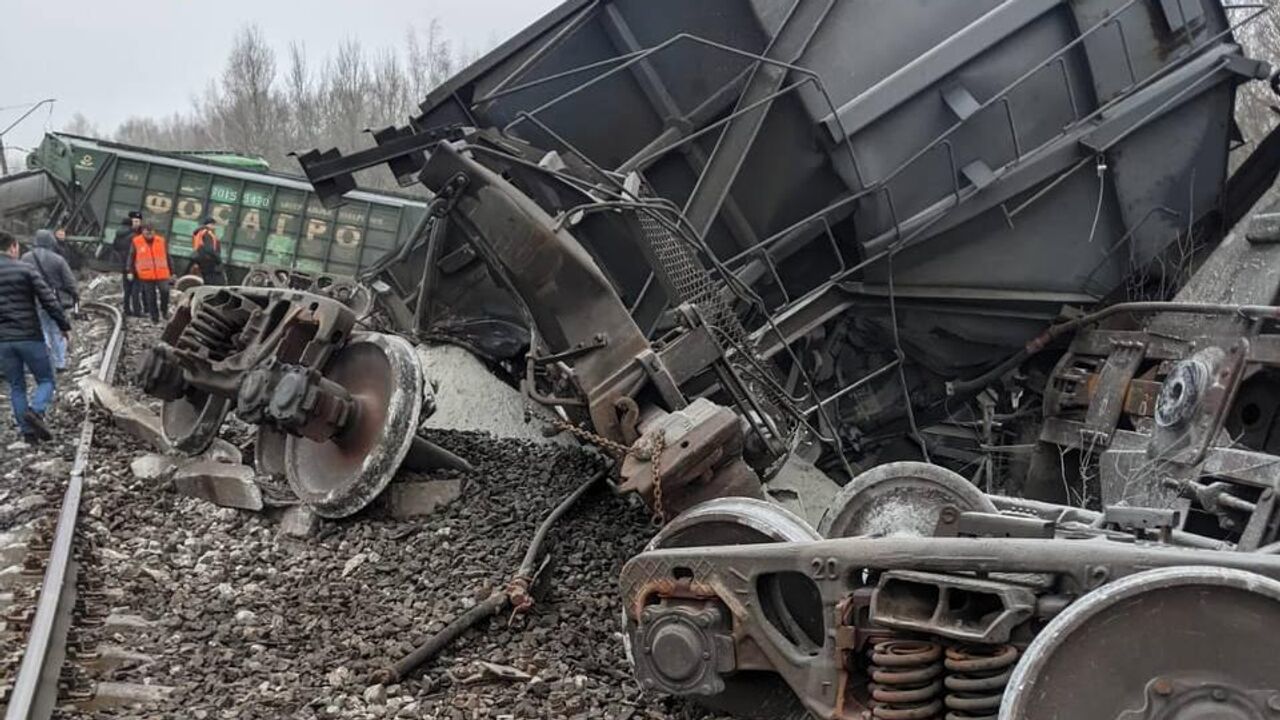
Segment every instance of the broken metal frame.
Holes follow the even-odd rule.
[[[694,252],[706,252],[699,242],[692,240],[688,234],[689,226],[679,209],[660,199],[643,198],[632,201],[618,200],[581,206],[563,214],[561,219],[594,209],[612,209],[627,208],[646,213],[673,233],[674,236],[689,244]],[[608,409],[598,403],[599,398],[592,399],[593,395],[589,392],[585,395],[598,407],[592,414],[596,431],[617,440],[619,436]],[[599,343],[587,338],[552,352],[553,357],[570,353],[572,357],[577,357],[592,349],[592,345],[599,347]],[[750,393],[738,393],[739,398],[746,398],[743,408],[745,417],[752,417],[747,410],[754,409],[758,415],[768,421],[761,408],[755,405]],[[577,404],[569,399],[554,397],[542,397],[535,392],[534,397],[541,402],[554,405],[571,406]],[[550,173],[555,179],[569,182],[571,178],[562,178],[561,174],[538,167],[537,171]],[[619,387],[636,387],[636,380],[620,379]],[[473,229],[466,232],[470,238],[488,238],[484,234]],[[482,146],[470,144],[458,147],[458,149],[483,150]],[[455,150],[442,147],[437,153],[453,154]],[[763,301],[757,296],[752,299],[754,304],[763,307]],[[437,176],[441,183],[440,187],[444,187],[446,173]],[[723,350],[707,355],[712,358],[724,355]],[[561,223],[556,223],[553,230],[560,233],[563,229]],[[508,284],[518,279],[517,274],[513,273],[509,276]],[[501,253],[491,259],[495,262],[502,264]],[[811,428],[818,437],[831,441],[815,429]],[[457,176],[453,174],[447,182],[451,185]],[[696,370],[682,374],[686,377],[696,374]],[[607,300],[611,292],[601,296],[602,301]],[[470,172],[474,172],[482,166],[477,164]],[[615,192],[615,197],[622,198],[621,192]],[[573,178],[572,185],[582,181]],[[527,310],[536,310],[536,304]],[[517,293],[524,298],[528,294]],[[760,429],[756,427],[756,433],[761,434]],[[673,218],[663,217],[669,213]],[[833,442],[840,443],[837,437]],[[801,415],[801,421],[807,423]],[[665,374],[660,372],[658,378]],[[545,340],[545,332],[541,333]],[[771,431],[775,436],[777,431]],[[564,334],[558,331],[557,335]],[[742,348],[737,349],[742,352]]]
[[[627,210],[645,214],[661,225],[698,257],[706,257],[727,281],[724,290],[736,299],[764,311],[764,322],[778,333],[764,299],[755,292],[752,287],[726,272],[718,259],[702,240],[689,220],[677,206],[662,198],[643,197],[633,200],[618,200],[577,205],[561,214],[562,220],[582,213]],[[784,346],[810,390],[805,396],[791,396],[771,375],[770,371],[762,365],[751,347],[729,336],[702,317],[690,323],[691,327],[708,327],[717,335],[716,339],[721,346],[720,354],[746,364],[738,367],[740,372],[749,366],[756,380],[770,386],[789,405],[783,410],[788,410],[795,421],[804,426],[814,438],[840,449],[839,435],[827,436],[807,421],[807,417],[816,409],[823,421],[831,425],[831,418],[826,415],[823,403],[813,405],[808,412],[799,412],[798,407],[807,397],[816,396],[816,386],[788,344]],[[747,410],[753,410],[769,421],[762,409],[748,400],[740,403],[749,422],[755,424]],[[732,393],[731,385],[738,384],[730,380],[724,380],[723,385]],[[776,429],[770,428],[771,434],[781,439]]]
[[[716,369],[732,387],[735,373],[724,362],[724,353],[710,333],[689,333],[657,352],[588,251],[564,227],[563,217],[555,219],[518,189],[496,168],[481,164],[464,145],[441,145],[423,168],[422,181],[432,188],[454,187],[449,223],[470,238],[498,281],[518,298],[533,336],[526,362],[525,392],[537,402],[561,408],[574,420],[588,420],[594,440],[615,449],[623,449],[658,444],[639,464],[629,462],[623,466],[624,486],[638,491],[652,503],[658,513],[676,513],[715,489],[758,495],[759,481],[743,463],[740,417],[750,417],[751,408],[763,411],[748,392],[735,393],[742,401],[742,415],[688,401],[679,385],[706,370]],[[715,479],[692,488],[694,495],[676,495],[673,491],[704,475]],[[709,327],[694,308],[688,318],[690,329]],[[682,232],[671,220],[655,215],[655,221]],[[637,211],[654,210],[636,202]]]

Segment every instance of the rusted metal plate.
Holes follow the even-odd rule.
[[[1092,397],[1085,419],[1085,429],[1105,441],[1109,442],[1124,409],[1130,382],[1144,358],[1145,344],[1135,341],[1116,345],[1105,363],[1092,388]]]

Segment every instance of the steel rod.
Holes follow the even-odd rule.
[[[536,575],[538,561],[550,530],[589,489],[606,477],[613,466],[607,466],[582,483],[558,504],[539,526],[529,544],[521,564],[508,587],[496,591],[457,618],[397,662],[375,673],[374,681],[386,684],[397,682],[441,652],[465,632],[483,620],[496,615],[511,606],[521,607]]]

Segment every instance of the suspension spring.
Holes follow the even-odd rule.
[[[176,342],[176,347],[183,351],[200,354],[207,353],[209,358],[216,361],[224,360],[235,350],[234,337],[237,327],[235,319],[221,308],[205,304],[194,314]]]
[[[947,673],[945,684],[947,691],[945,702],[948,712],[945,720],[997,720],[1001,700],[1019,655],[1018,650],[1010,645],[963,645],[947,648],[944,662]]]
[[[943,710],[942,649],[939,644],[925,641],[894,640],[878,643],[872,648],[869,675],[872,681],[869,685],[872,702],[872,717],[881,720],[924,720],[937,717]]]

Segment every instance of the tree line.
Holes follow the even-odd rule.
[[[371,51],[352,38],[317,63],[301,43],[291,43],[281,59],[257,25],[245,25],[235,37],[220,77],[211,81],[190,110],[159,117],[133,116],[121,123],[109,137],[119,142],[161,150],[225,150],[261,156],[279,171],[298,172],[296,161],[288,157],[288,152],[335,147],[349,149],[368,145],[363,131],[404,123],[429,92],[475,58],[449,40],[436,19],[424,29],[409,27],[402,47]],[[358,179],[364,187],[395,188],[397,183],[384,168],[364,172]],[[63,130],[73,133],[103,138],[103,134],[85,115],[77,112]]]

